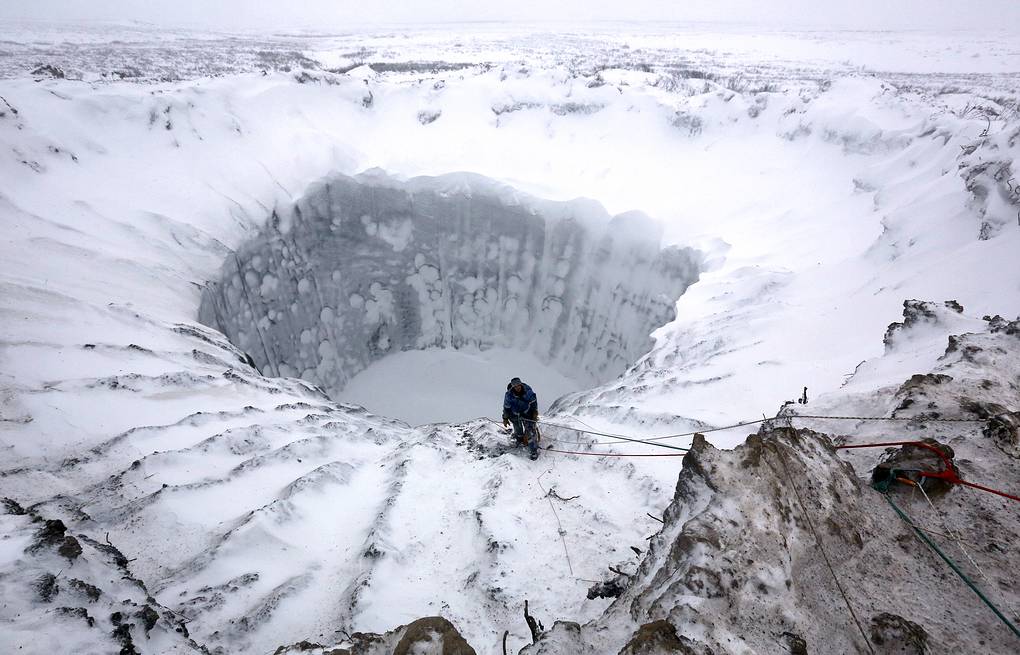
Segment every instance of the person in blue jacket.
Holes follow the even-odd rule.
[[[503,423],[505,428],[512,424],[515,438],[518,443],[527,442],[530,452],[530,459],[535,460],[538,456],[538,432],[536,423],[538,419],[537,404],[537,396],[530,386],[522,382],[519,377],[514,377],[509,383],[504,397],[503,414]]]

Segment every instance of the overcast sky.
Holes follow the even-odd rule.
[[[781,27],[801,26],[875,29],[940,28],[1020,31],[1020,0],[491,0],[41,0],[0,0],[0,20],[15,18],[69,20],[137,20],[162,24],[220,28],[272,28],[301,27],[342,28],[353,24],[428,23],[463,21],[582,21],[601,20],[749,22]]]

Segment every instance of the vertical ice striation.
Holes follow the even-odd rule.
[[[223,266],[220,281],[207,285],[198,316],[203,323],[219,329],[250,355],[265,374],[301,377],[335,394],[351,377],[387,354],[411,349],[504,347],[530,351],[573,379],[603,382],[617,376],[651,347],[650,332],[674,318],[675,301],[699,275],[701,256],[691,248],[661,247],[659,228],[646,215],[633,212],[612,217],[593,201],[552,202],[532,198],[477,175],[458,174],[400,182],[374,171],[354,178],[337,174],[314,184],[295,204],[273,215],[259,235],[241,247]]]

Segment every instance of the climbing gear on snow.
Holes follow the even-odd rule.
[[[921,471],[917,470],[905,471],[898,471],[894,469],[889,469],[890,475],[884,479],[874,481],[878,486],[874,487],[883,492],[887,491],[896,477],[903,473],[909,474],[914,473],[921,478],[929,478],[941,480],[951,484],[957,484],[971,487],[1020,502],[1020,497],[981,485],[964,480],[959,475],[954,465],[942,450],[924,441],[900,441],[894,442],[874,443],[836,446],[836,450],[843,449],[872,448],[909,445],[922,447],[936,453],[943,462],[943,471]],[[911,478],[910,474],[904,477]]]

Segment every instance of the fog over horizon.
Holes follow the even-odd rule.
[[[602,21],[660,22],[665,23],[704,22],[757,25],[773,29],[832,29],[907,30],[954,29],[1020,32],[1020,2],[1013,0],[977,0],[967,3],[944,0],[839,0],[823,4],[810,0],[774,0],[762,3],[751,0],[690,0],[681,3],[658,0],[635,0],[628,2],[597,0],[564,0],[551,6],[539,0],[520,0],[512,4],[487,0],[431,0],[427,2],[378,2],[369,4],[350,0],[297,0],[285,5],[267,0],[180,0],[156,3],[146,0],[10,0],[0,5],[0,20],[95,21],[138,21],[160,25],[217,29],[333,29],[379,25],[421,25],[475,22],[523,23],[546,22],[588,23]]]

